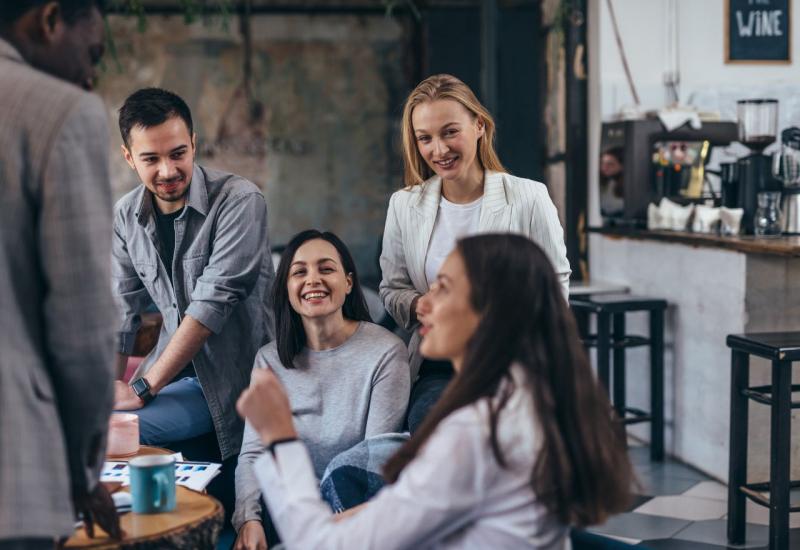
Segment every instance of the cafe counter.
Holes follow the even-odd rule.
[[[589,272],[592,283],[609,283],[628,287],[631,293],[665,299],[669,304],[665,326],[665,385],[666,449],[669,454],[723,481],[727,481],[729,425],[730,352],[725,343],[727,334],[776,331],[800,331],[800,237],[759,238],[746,236],[724,237],[683,232],[651,231],[623,228],[595,228],[589,230]],[[753,403],[750,408],[749,479],[768,480],[770,420],[768,407]],[[627,396],[631,406],[647,409],[649,402],[649,382],[648,355],[645,349],[628,350]],[[751,361],[751,385],[769,383],[769,364],[754,357]],[[792,456],[800,456],[800,410],[793,415]],[[631,314],[628,332],[647,334],[645,314]],[[648,427],[640,425],[630,428],[633,434],[645,440],[649,437]],[[792,479],[800,478],[800,461],[794,461]]]
[[[800,236],[785,236],[768,238],[751,236],[720,236],[713,234],[659,230],[650,230],[612,227],[614,228],[589,228],[589,233],[600,234],[612,238],[658,241],[689,245],[694,247],[715,248],[754,254],[773,255],[800,258]]]

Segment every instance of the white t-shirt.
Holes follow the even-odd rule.
[[[425,261],[425,274],[429,286],[435,281],[437,273],[445,259],[455,247],[456,241],[460,238],[477,233],[482,201],[482,197],[473,202],[466,204],[458,204],[450,202],[442,196],[440,202]]]

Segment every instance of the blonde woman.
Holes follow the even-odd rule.
[[[507,174],[494,149],[495,125],[491,115],[465,84],[453,76],[442,74],[426,78],[410,94],[405,105],[402,120],[402,141],[404,160],[404,188],[394,193],[390,199],[380,260],[382,272],[380,295],[386,309],[399,325],[414,332],[409,346],[412,377],[419,375],[412,391],[408,414],[409,429],[413,433],[454,374],[449,362],[422,360],[418,350],[420,337],[417,328],[424,317],[417,308],[419,298],[426,294],[444,260],[461,237],[488,232],[510,232],[525,235],[540,245],[552,263],[566,297],[568,290],[570,269],[562,230],[555,207],[545,186],[541,183]]]

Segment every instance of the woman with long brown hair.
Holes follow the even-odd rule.
[[[346,245],[333,233],[309,229],[299,233],[290,240],[281,256],[272,290],[275,318],[276,338],[257,352],[253,371],[269,369],[279,378],[292,400],[294,425],[310,452],[315,474],[321,481],[330,464],[343,464],[349,467],[382,466],[397,448],[400,436],[386,437],[401,430],[411,384],[405,345],[398,337],[371,321],[353,258]],[[276,541],[268,515],[263,515],[259,490],[251,465],[265,450],[257,433],[246,423],[236,473],[236,505],[232,520],[238,536],[232,550],[259,550]],[[366,464],[356,460],[359,450],[370,454]],[[363,502],[368,494],[356,501]]]
[[[386,220],[381,257],[382,280],[379,291],[385,307],[400,327],[413,332],[409,345],[412,376],[419,377],[412,390],[408,415],[408,427],[413,434],[452,376],[454,371],[448,362],[423,361],[418,350],[421,315],[419,300],[430,288],[444,259],[454,249],[456,240],[469,235],[491,232],[510,232],[525,235],[541,246],[554,266],[560,282],[560,291],[567,295],[570,272],[562,230],[555,207],[544,184],[508,174],[494,149],[495,123],[490,113],[477,99],[468,86],[454,76],[441,74],[424,79],[409,95],[402,116],[402,139],[405,187],[391,196]]]
[[[412,439],[387,464],[385,472],[389,484],[355,513],[338,522],[320,499],[308,453],[296,437],[287,398],[275,376],[266,371],[254,373],[252,386],[244,392],[237,406],[269,448],[253,465],[265,499],[286,548],[296,548],[529,548],[553,550],[568,548],[568,527],[593,525],[626,508],[632,477],[630,463],[613,424],[610,404],[593,375],[550,260],[540,247],[521,235],[493,234],[464,238],[444,262],[429,293],[419,300],[424,315],[421,350],[426,358],[451,361],[457,374]]]

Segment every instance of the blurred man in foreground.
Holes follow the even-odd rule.
[[[110,288],[111,204],[108,171],[108,132],[105,110],[100,99],[88,93],[94,78],[94,67],[103,53],[102,0],[17,0],[0,2],[0,231],[0,550],[50,548],[74,531],[75,512],[82,512],[90,533],[93,521],[118,538],[120,525],[111,498],[98,480],[104,457],[108,419],[113,403],[112,370],[115,310]]]

